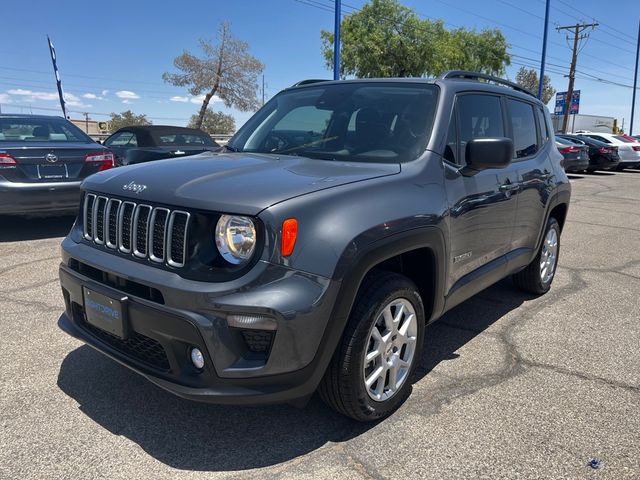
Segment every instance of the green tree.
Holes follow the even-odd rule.
[[[360,10],[343,18],[341,26],[341,77],[352,75],[358,77],[381,77],[434,76],[451,69],[463,69],[502,75],[510,62],[507,43],[500,30],[485,30],[478,32],[461,28],[449,31],[444,28],[443,22],[421,19],[412,9],[402,5],[396,0],[373,0]],[[327,66],[330,70],[333,65],[333,32],[321,31],[322,51]]]
[[[125,127],[139,125],[150,125],[153,123],[143,114],[136,115],[130,110],[128,110],[120,113],[110,113],[109,128],[109,132],[114,132],[119,129]]]
[[[201,126],[197,127],[199,116],[198,114],[192,115],[188,125],[191,128],[200,128],[204,131],[210,134],[230,134],[236,131],[235,121],[232,115],[226,114],[220,111],[215,112],[210,109],[207,109],[204,116]]]
[[[218,36],[218,43],[214,45],[210,40],[200,40],[200,46],[204,54],[202,58],[196,56],[185,50],[182,54],[174,59],[174,65],[181,73],[174,73],[164,72],[163,79],[167,82],[177,86],[188,86],[190,95],[205,95],[196,123],[197,128],[201,126],[210,101],[216,96],[220,98],[227,107],[234,107],[242,111],[256,110],[260,105],[257,96],[258,85],[257,79],[264,69],[264,65],[249,53],[249,45],[245,42],[233,37],[228,23],[224,22],[220,26]]]
[[[539,78],[536,69],[528,69],[524,67],[521,67],[516,74],[516,83],[533,93],[537,95],[539,84]],[[556,90],[551,85],[551,78],[545,74],[543,83],[542,100],[543,104],[547,104],[555,94]]]
[[[510,63],[510,56],[507,52],[509,46],[500,29],[485,29],[480,32],[459,28],[444,33],[437,41],[438,54],[434,60],[433,70],[427,73],[431,75],[437,75],[448,70],[465,70],[486,73],[494,75],[502,75],[506,74],[506,68]]]

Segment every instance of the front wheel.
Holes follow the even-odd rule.
[[[513,281],[518,288],[526,292],[540,295],[545,293],[549,290],[555,274],[560,250],[560,228],[559,224],[555,218],[550,217],[547,223],[542,243],[536,256],[532,262],[523,270],[513,275]]]
[[[405,401],[411,390],[411,379],[421,355],[425,324],[423,303],[415,285],[407,278],[396,273],[379,272],[368,278],[359,292],[341,341],[319,387],[320,397],[332,408],[345,415],[360,421],[372,421],[387,417]]]

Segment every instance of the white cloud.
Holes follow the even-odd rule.
[[[12,101],[10,95],[9,95],[5,93],[0,93],[0,103],[11,103]]]
[[[102,90],[101,95],[102,96],[104,97],[105,96],[109,93],[109,90]]]
[[[124,104],[130,104],[131,102],[130,100],[126,99],[121,102]]]
[[[120,90],[122,91],[118,91],[115,93],[117,97],[123,99],[128,100],[139,99],[140,97],[139,95],[134,92],[125,90]]]
[[[6,92],[14,96],[15,95],[25,97],[25,101],[43,100],[47,101],[54,100],[58,100],[58,94],[55,92],[43,92],[35,91],[24,89],[11,89]]]
[[[79,97],[71,93],[67,92],[64,95],[67,106],[77,107],[81,108],[85,108],[92,107],[92,105],[83,103]]]
[[[174,96],[170,98],[170,101],[176,102],[187,103],[189,102],[195,104],[202,104],[202,103],[206,95],[200,95],[198,96]],[[222,100],[217,96],[213,96],[209,103],[219,102]]]
[[[83,98],[90,99],[104,100],[104,96],[102,96],[92,93],[86,93],[82,95]]]

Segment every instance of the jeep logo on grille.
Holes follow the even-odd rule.
[[[147,186],[142,184],[137,184],[133,181],[130,182],[130,183],[123,185],[123,190],[133,191],[137,194],[141,193],[143,191],[147,188]]]

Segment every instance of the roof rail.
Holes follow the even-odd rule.
[[[295,83],[291,86],[293,87],[311,84],[329,81],[331,80],[323,79],[306,79]]]
[[[483,79],[501,85],[507,86],[513,89],[537,98],[531,91],[513,82],[497,77],[483,73],[460,70],[452,70],[444,73],[437,78],[441,79],[458,78],[464,79],[477,80]]]

